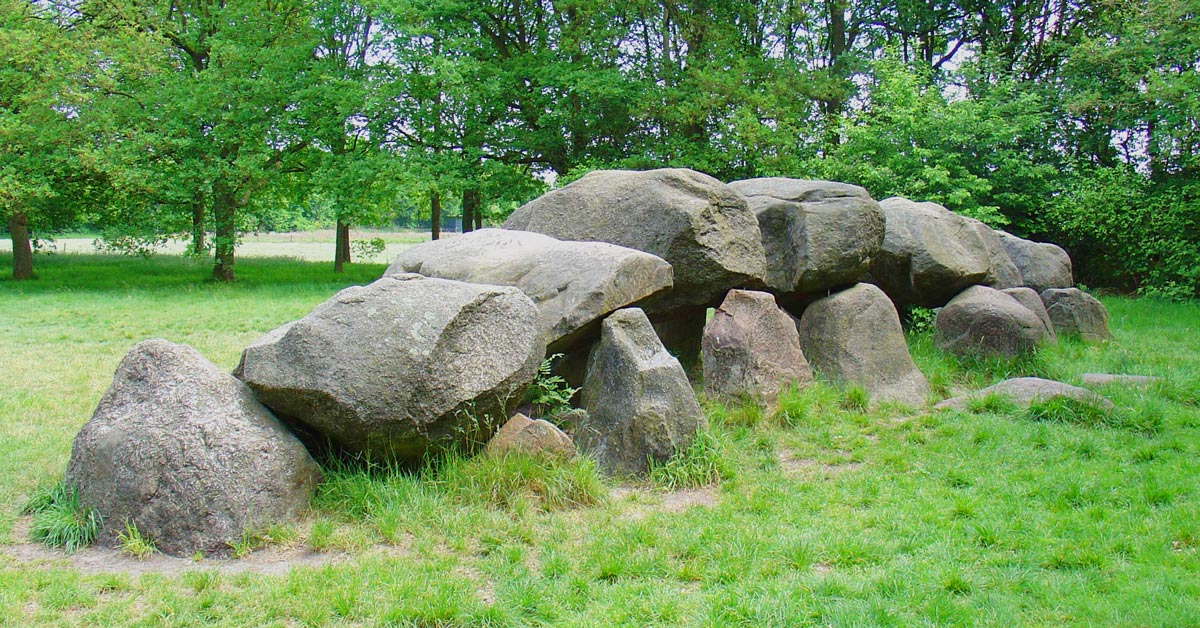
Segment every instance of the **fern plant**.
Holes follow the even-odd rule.
[[[579,389],[570,387],[562,376],[551,374],[554,360],[561,358],[564,354],[558,353],[548,357],[540,364],[536,377],[529,387],[526,394],[526,403],[533,407],[535,411],[546,416],[552,416],[571,409],[570,402]]]

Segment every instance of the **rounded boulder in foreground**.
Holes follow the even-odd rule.
[[[98,540],[111,547],[128,522],[167,555],[226,554],[247,528],[295,517],[304,510],[320,476],[320,470],[300,441],[260,404],[243,383],[217,368],[192,348],[159,339],[139,343],[124,357],[93,416],[75,438],[65,482],[78,490],[82,503],[99,511],[105,521]]]

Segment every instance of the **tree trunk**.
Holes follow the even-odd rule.
[[[462,193],[462,233],[466,233],[473,230],[475,222],[475,214],[477,210],[478,194],[477,190],[466,189]]]
[[[203,254],[207,249],[205,222],[205,207],[204,203],[205,199],[203,194],[197,194],[192,203],[192,254],[198,256]]]
[[[336,225],[335,250],[335,273],[342,273],[344,268],[344,264],[351,263],[350,238],[350,225],[344,222],[339,218]]]
[[[22,212],[16,212],[8,217],[7,224],[12,242],[13,258],[14,263],[12,276],[14,280],[24,280],[33,278],[33,261],[32,248],[29,235],[27,216]]]
[[[845,105],[845,99],[840,92],[843,86],[839,82],[847,80],[847,70],[844,55],[848,49],[846,17],[847,0],[827,0],[828,22],[827,62],[835,84],[833,89],[836,93],[822,100],[821,104],[825,119],[825,142],[827,151],[836,148],[841,142],[839,126],[840,116]]]
[[[234,267],[235,261],[236,231],[235,217],[237,204],[233,192],[225,189],[223,185],[214,188],[214,201],[213,208],[215,226],[214,249],[214,257],[215,261],[212,276],[215,281],[232,282],[236,279]]]
[[[430,191],[431,215],[431,240],[437,240],[440,238],[441,228],[441,204],[439,192],[435,191]]]

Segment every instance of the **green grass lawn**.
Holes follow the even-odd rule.
[[[928,335],[911,338],[914,355],[940,397],[989,384],[1008,376],[1035,374],[1073,382],[1085,371],[1162,375],[1168,382],[1148,390],[1104,390],[1119,407],[1120,421],[1039,415],[978,403],[975,412],[919,414],[900,408],[862,409],[857,395],[823,385],[791,393],[776,416],[710,404],[711,433],[684,464],[662,469],[652,484],[620,488],[599,477],[590,463],[554,464],[518,458],[495,461],[452,458],[418,474],[392,469],[331,468],[306,521],[268,532],[275,544],[346,554],[338,561],[274,576],[190,570],[177,574],[82,575],[65,560],[51,565],[22,563],[8,551],[20,542],[20,510],[33,492],[60,479],[75,431],[87,420],[123,354],[141,338],[160,337],[191,344],[224,369],[234,367],[243,346],[278,324],[300,317],[344,285],[372,281],[385,267],[358,264],[336,277],[325,263],[245,259],[238,261],[238,285],[206,284],[209,265],[176,258],[141,259],[63,255],[38,258],[39,280],[19,284],[0,280],[0,557],[0,625],[459,626],[1200,626],[1200,305],[1106,298],[1116,339],[1104,347],[1065,342],[1021,363],[961,363],[935,351]],[[663,487],[715,473],[723,478],[710,487],[669,494]],[[0,272],[7,273],[12,258],[0,256]]]

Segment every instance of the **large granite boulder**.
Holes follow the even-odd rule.
[[[244,384],[216,367],[191,347],[157,339],[140,342],[120,362],[113,380],[94,413],[75,438],[65,477],[66,485],[77,489],[82,503],[99,511],[104,521],[97,540],[113,547],[129,522],[162,552],[183,557],[198,552],[222,555],[251,527],[292,519],[304,511],[322,474],[304,446],[258,401]]]
[[[935,347],[963,356],[994,356],[1013,357],[1030,353],[1045,336],[1045,326],[1035,314],[1012,297],[998,290],[983,286],[972,286],[958,295],[939,311],[935,319]]]
[[[501,229],[484,229],[411,247],[400,254],[386,272],[385,276],[410,273],[480,284],[516,286],[537,304],[549,352],[553,353],[568,350],[598,335],[599,321],[608,313],[670,288],[672,284],[672,268],[663,259],[644,252],[601,242],[569,242],[536,233]]]
[[[1056,342],[1056,335],[1051,321],[1039,294],[1031,288],[1023,287],[1003,289],[1002,292],[1008,295],[1035,314],[1042,323],[1045,333],[1044,342],[1051,343]]]
[[[812,371],[801,349],[796,325],[790,315],[780,308],[771,294],[753,291],[731,290],[704,329],[702,348],[703,379],[706,393],[718,397],[746,397],[768,407],[773,406],[779,394],[790,384],[802,384],[813,381]]]
[[[575,437],[579,449],[592,455],[606,472],[617,475],[643,475],[648,471],[648,460],[661,462],[690,444],[698,431],[706,427],[706,421],[682,367],[663,347],[644,312],[635,307],[615,311],[603,322],[600,342],[592,352],[582,393],[583,406],[587,413],[576,428]]]
[[[1076,335],[1088,342],[1099,342],[1113,338],[1108,326],[1108,312],[1101,302],[1094,297],[1076,288],[1046,289],[1040,295],[1057,335],[1062,336]]]
[[[1053,244],[1029,241],[1002,231],[997,231],[1006,252],[1020,273],[1022,280],[1020,285],[1031,288],[1040,293],[1051,288],[1068,288],[1074,285],[1071,259],[1063,249]]]
[[[714,306],[731,287],[754,287],[762,283],[767,269],[757,220],[742,196],[714,178],[688,169],[661,169],[642,172],[626,171],[594,171],[517,209],[505,223],[504,228],[542,233],[559,239],[606,242],[654,254],[670,263],[674,271],[674,289],[644,303],[646,311],[653,316],[675,310]]]
[[[857,282],[867,271],[871,260],[878,252],[884,238],[884,214],[879,205],[864,188],[846,183],[782,178],[760,178],[731,182],[729,186],[746,197],[749,207],[757,217],[767,260],[767,285],[781,293],[813,293]]]
[[[1020,271],[1009,255],[998,232],[980,221],[969,218],[965,218],[987,250],[989,259],[989,270],[982,284],[993,288],[1003,290],[1022,286],[1024,281]]]
[[[1112,410],[1115,406],[1109,400],[1088,390],[1052,380],[1032,377],[1023,377],[1006,380],[985,388],[972,395],[960,396],[945,400],[935,405],[934,410],[957,409],[966,409],[970,399],[983,397],[992,394],[1005,398],[1018,407],[1028,407],[1036,401],[1043,401],[1058,397],[1064,397],[1087,403],[1104,410]]]
[[[954,213],[932,202],[914,202],[905,198],[893,197],[879,202],[885,214],[885,234],[879,255],[872,260],[870,272],[872,278],[898,306],[915,305],[926,307],[940,307],[968,286],[986,283],[992,273],[992,254],[975,221]]]
[[[281,417],[320,441],[327,440],[338,449],[371,455],[375,459],[420,460],[428,452],[454,447],[471,448],[486,441],[498,424],[506,420],[535,374],[544,352],[538,309],[518,288],[472,284],[411,274],[384,277],[369,285],[345,289],[301,319],[274,330],[245,349],[235,374],[252,387],[259,399]]]
[[[797,326],[803,352],[820,377],[862,386],[874,401],[892,401],[918,406],[924,405],[929,392],[928,382],[915,365],[908,350],[896,308],[884,293],[874,285],[860,283],[851,288],[816,301],[805,310]]]

